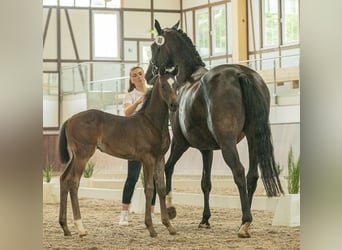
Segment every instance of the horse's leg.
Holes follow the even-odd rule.
[[[155,159],[151,160],[146,160],[146,158],[142,161],[143,165],[144,183],[144,188],[146,201],[145,208],[145,224],[150,233],[151,238],[152,237],[156,237],[158,235],[157,234],[153,226],[151,214],[151,205],[153,194],[154,187],[153,182],[154,169],[156,166],[156,161]]]
[[[63,230],[65,236],[71,236],[70,230],[68,229],[67,222],[67,200],[70,187],[69,186],[69,181],[71,170],[71,166],[73,159],[68,164],[65,170],[60,177],[60,204],[59,219],[59,223]]]
[[[250,236],[248,229],[252,221],[252,217],[250,209],[250,205],[248,197],[247,190],[246,180],[244,167],[240,161],[237,149],[236,144],[233,140],[229,140],[231,141],[225,143],[221,148],[223,156],[225,161],[231,169],[233,174],[234,180],[238,188],[240,196],[240,200],[242,209],[242,223],[238,233],[238,237],[245,238],[249,238]]]
[[[211,188],[211,171],[213,156],[213,151],[211,150],[201,150],[203,163],[201,186],[204,197],[204,208],[203,213],[202,220],[199,225],[199,228],[210,228],[209,218],[211,217],[210,207],[209,203],[209,199]]]
[[[80,159],[76,157],[75,158],[75,159],[72,170],[72,176],[70,180],[69,179],[70,191],[70,196],[72,207],[73,213],[74,223],[78,231],[79,237],[87,236],[87,232],[85,231],[81,217],[78,198],[78,191],[79,187],[80,179],[83,173],[83,170],[87,162],[90,157],[88,157]]]
[[[173,206],[172,201],[172,177],[174,170],[175,165],[176,163],[183,154],[189,147],[189,145],[185,143],[185,141],[177,139],[173,137],[171,145],[171,149],[169,157],[165,165],[166,190],[166,205],[169,217],[171,220],[176,217],[177,211],[176,213],[176,208]]]
[[[176,231],[172,225],[171,225],[169,217],[167,211],[165,198],[166,196],[165,183],[164,174],[165,160],[163,155],[160,160],[157,163],[154,176],[155,176],[157,190],[159,198],[160,203],[161,215],[162,222],[166,227],[171,235],[177,234],[176,233]]]
[[[253,196],[257,186],[257,182],[259,177],[258,171],[258,167],[257,155],[256,151],[252,148],[252,144],[250,141],[248,135],[247,137],[249,153],[249,169],[247,175],[247,188],[249,200],[250,208],[252,205]]]

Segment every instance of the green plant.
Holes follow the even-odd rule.
[[[300,185],[300,156],[298,156],[298,159],[295,163],[293,157],[292,147],[291,145],[288,155],[288,190],[289,194],[295,194],[299,193]]]
[[[93,175],[95,164],[93,161],[89,160],[86,165],[85,169],[83,171],[83,175],[85,178],[89,178]]]
[[[279,177],[280,175],[280,174],[283,170],[283,165],[282,167],[278,161],[275,166],[276,168],[276,172]]]
[[[47,162],[47,163],[44,169],[43,170],[43,177],[45,181],[45,182],[50,183],[52,177],[53,171],[53,164],[48,161]]]

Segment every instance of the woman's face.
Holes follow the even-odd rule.
[[[131,80],[135,85],[136,86],[145,84],[145,75],[144,70],[140,68],[135,68],[137,69],[132,70],[130,74],[130,78]]]

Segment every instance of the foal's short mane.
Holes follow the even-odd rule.
[[[173,31],[177,31],[173,33],[176,34],[177,34],[178,37],[185,42],[187,47],[190,49],[190,53],[193,54],[193,58],[196,64],[197,64],[204,67],[206,66],[198,52],[195,45],[194,45],[192,41],[185,32],[184,33],[182,29],[175,30],[177,29],[171,29],[165,28],[164,30],[167,32]]]
[[[142,106],[136,113],[140,113],[144,111],[150,102],[152,94],[153,88],[153,87],[149,89],[148,90],[145,95],[144,98],[144,100]]]

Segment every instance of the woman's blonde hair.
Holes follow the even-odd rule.
[[[135,85],[131,80],[131,75],[132,71],[136,70],[137,69],[145,70],[141,67],[139,66],[135,66],[130,69],[130,73],[129,76],[130,74],[129,81],[128,92],[129,92],[133,91],[136,87]]]

